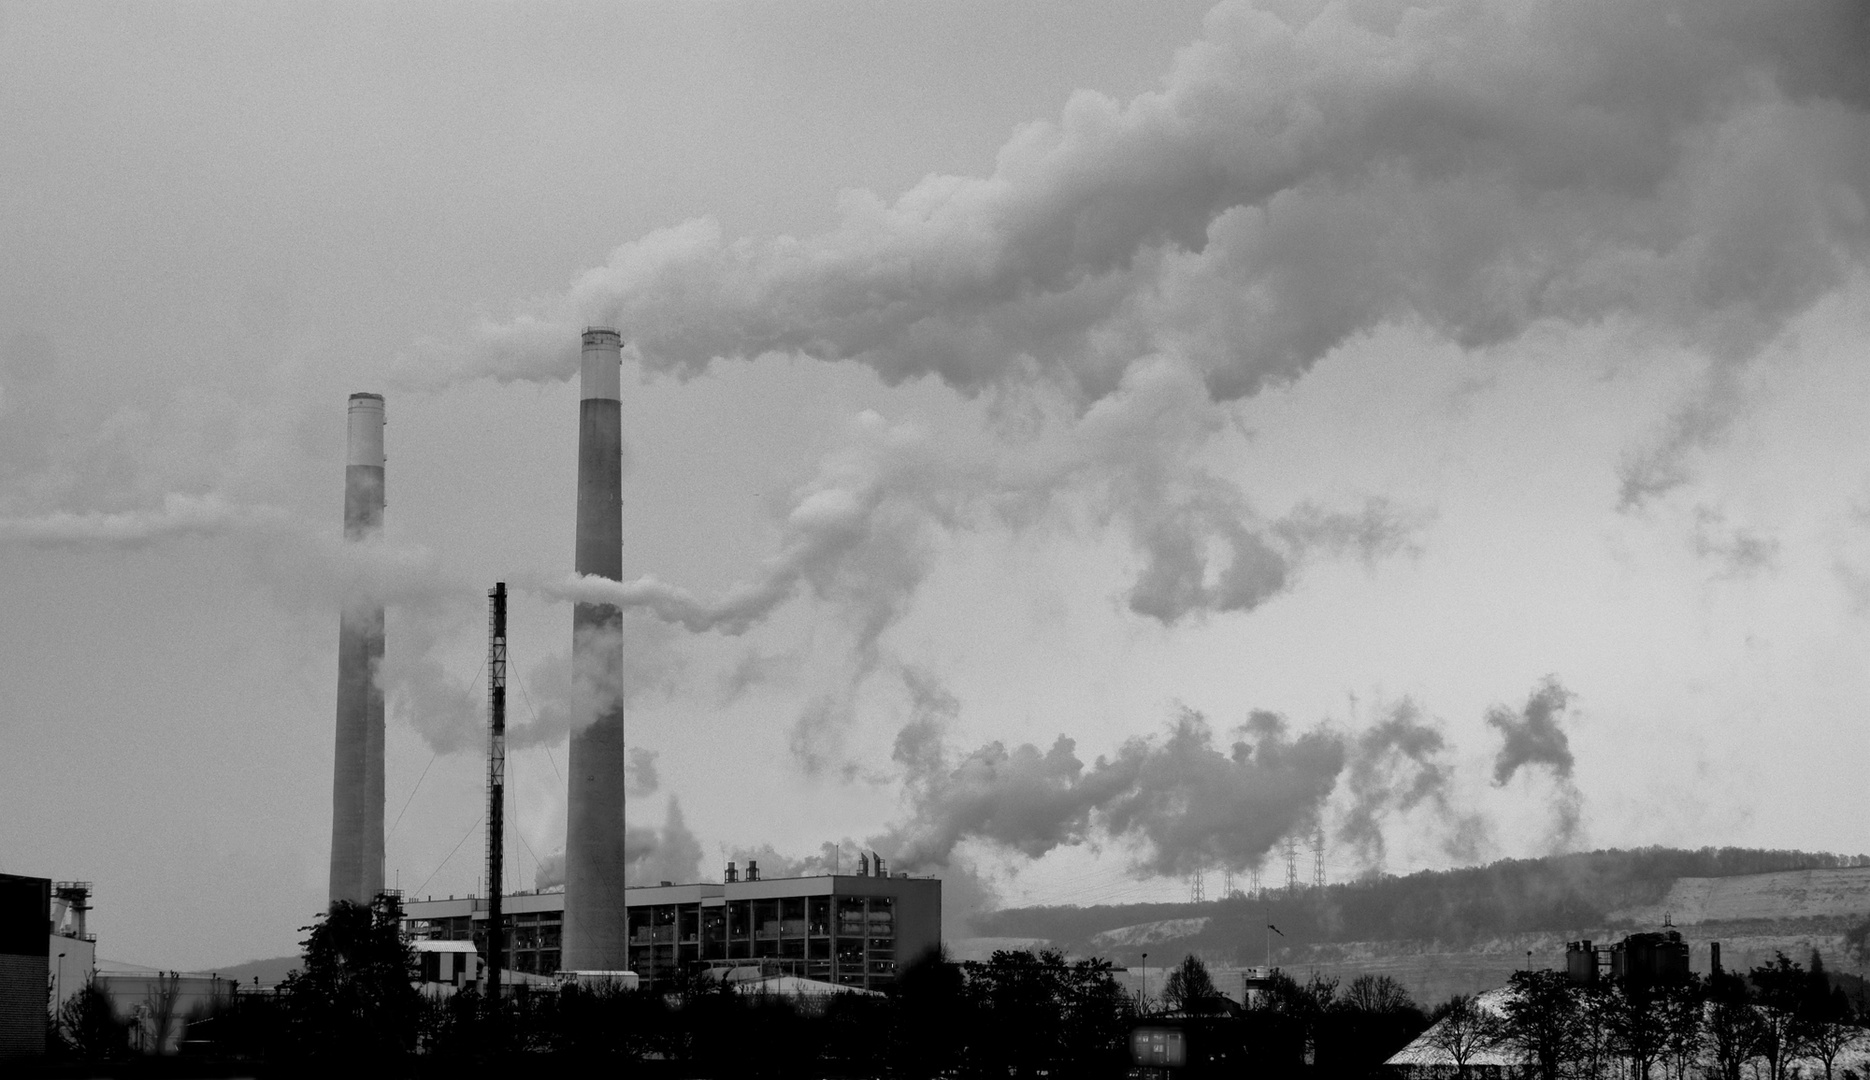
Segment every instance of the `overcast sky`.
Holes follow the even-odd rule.
[[[510,887],[532,887],[563,847],[565,727],[571,583],[578,330],[610,323],[625,335],[625,556],[633,868],[641,881],[869,848],[952,880],[950,905],[1185,897],[1191,871],[1285,874],[1284,837],[1324,832],[1330,878],[1606,845],[1748,845],[1863,851],[1870,734],[1870,365],[1870,41],[1861,4],[1150,4],[1071,3],[0,4],[0,871],[95,881],[101,956],[201,969],[290,952],[326,894],[338,596],[361,584],[387,599],[389,880],[421,896],[475,891],[480,875],[485,589],[514,583]],[[387,396],[387,537],[363,553],[340,546],[346,395]]]

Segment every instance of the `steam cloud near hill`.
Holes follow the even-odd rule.
[[[1472,860],[1488,831],[1483,815],[1454,807],[1454,772],[1441,729],[1409,698],[1395,704],[1378,723],[1352,736],[1322,725],[1294,734],[1284,717],[1256,710],[1219,745],[1208,718],[1184,708],[1158,736],[1132,738],[1087,766],[1071,737],[1060,735],[1049,747],[993,741],[965,754],[951,749],[945,736],[961,705],[936,679],[912,669],[903,675],[914,713],[898,734],[893,757],[902,770],[907,814],[895,827],[852,845],[851,865],[858,851],[875,849],[896,869],[944,872],[976,903],[991,901],[991,889],[956,852],[966,840],[1035,860],[1060,847],[1099,842],[1118,842],[1136,855],[1130,870],[1139,877],[1185,875],[1207,869],[1257,868],[1286,837],[1306,838],[1326,821],[1342,777],[1348,802],[1337,831],[1373,870],[1382,866],[1385,827],[1395,814],[1431,808],[1449,856]],[[1555,807],[1555,843],[1562,848],[1578,831],[1583,803],[1570,775],[1574,764],[1561,723],[1572,696],[1549,676],[1518,711],[1496,705],[1484,718],[1503,738],[1496,762],[1496,784],[1523,766],[1544,765],[1562,782]],[[642,880],[677,880],[700,871],[701,849],[672,798],[663,827],[629,829],[633,864]],[[826,843],[816,855],[792,858],[769,847],[734,850],[736,860],[757,859],[768,876],[828,872],[839,863],[838,845]],[[654,754],[639,750],[631,757],[636,778],[654,775]]]
[[[1384,822],[1393,814],[1429,805],[1436,813],[1450,855],[1471,859],[1487,825],[1479,814],[1457,811],[1451,801],[1452,769],[1440,729],[1406,698],[1379,723],[1352,737],[1322,726],[1294,734],[1280,715],[1255,711],[1220,744],[1207,717],[1184,708],[1158,737],[1134,737],[1087,766],[1072,739],[1062,734],[1048,747],[990,742],[970,752],[956,753],[944,737],[959,711],[959,702],[934,679],[912,669],[904,675],[914,714],[898,735],[893,756],[902,770],[908,811],[902,823],[860,844],[886,854],[895,868],[917,871],[955,870],[957,847],[973,840],[1035,860],[1062,846],[1108,841],[1124,844],[1137,855],[1131,869],[1140,876],[1177,876],[1215,867],[1242,870],[1260,865],[1279,842],[1319,828],[1347,767],[1349,805],[1338,835],[1363,853],[1368,865],[1381,866]],[[800,861],[771,850],[737,852],[773,868],[823,872],[831,865],[832,844],[819,854]],[[1532,694],[1537,723],[1554,732],[1568,699],[1552,679]]]
[[[1543,766],[1551,773],[1554,786],[1552,805],[1554,817],[1552,844],[1557,851],[1571,848],[1578,834],[1582,813],[1582,796],[1573,779],[1574,760],[1567,736],[1558,724],[1573,696],[1553,677],[1549,677],[1532,692],[1525,705],[1517,711],[1505,706],[1496,706],[1487,711],[1486,723],[1500,732],[1504,741],[1494,764],[1494,785],[1504,787],[1520,770]]]

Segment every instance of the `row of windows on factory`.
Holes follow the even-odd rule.
[[[888,897],[833,897],[819,896],[729,902],[725,907],[703,909],[696,905],[663,905],[630,909],[629,948],[631,968],[653,980],[667,977],[687,963],[756,960],[776,963],[781,971],[825,981],[876,988],[891,982],[896,971],[894,900]]]
[[[503,952],[503,968],[532,974],[551,975],[559,969],[562,919],[560,912],[511,914],[504,917],[507,938]],[[419,940],[473,940],[480,942],[484,952],[484,922],[477,922],[465,916],[430,920],[412,920],[409,924],[410,937]]]
[[[868,938],[893,938],[895,927],[894,898],[813,896],[731,901],[722,907],[702,909],[697,905],[662,905],[631,908],[628,913],[628,939],[633,944],[660,944],[711,941],[742,942],[833,937]]]

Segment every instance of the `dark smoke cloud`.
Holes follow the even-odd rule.
[[[1185,710],[1159,739],[1134,738],[1087,769],[1072,739],[1061,735],[1048,749],[990,743],[954,761],[941,744],[939,726],[925,718],[910,723],[899,736],[895,759],[904,766],[912,814],[886,841],[899,866],[912,869],[945,865],[963,840],[980,840],[1036,859],[1058,846],[1082,843],[1097,835],[1135,846],[1139,873],[1180,874],[1218,865],[1242,869],[1259,861],[1278,840],[1314,824],[1345,762],[1342,740],[1322,728],[1289,738],[1284,721],[1272,713],[1254,713],[1227,748],[1217,748],[1211,727],[1201,714]]]
[[[1411,699],[1403,698],[1380,721],[1353,740],[1346,786],[1351,802],[1338,828],[1338,838],[1351,846],[1365,867],[1381,870],[1387,850],[1384,828],[1389,816],[1425,807],[1436,813],[1443,831],[1442,846],[1452,857],[1473,860],[1486,834],[1486,821],[1478,815],[1458,811],[1449,800],[1455,767],[1445,759],[1447,748],[1440,726],[1429,719]]]
[[[1719,576],[1729,578],[1744,577],[1770,570],[1774,567],[1779,551],[1779,543],[1775,538],[1750,528],[1729,526],[1725,513],[1716,507],[1702,505],[1695,508],[1692,542],[1696,554],[1715,563],[1719,569]]]
[[[1544,766],[1551,772],[1554,786],[1551,807],[1553,818],[1551,845],[1554,851],[1572,850],[1579,838],[1582,820],[1582,795],[1572,779],[1574,760],[1566,734],[1558,725],[1573,696],[1553,676],[1548,676],[1531,694],[1525,706],[1517,712],[1503,705],[1489,708],[1485,721],[1501,733],[1503,743],[1494,763],[1495,786],[1504,786],[1520,769]]]
[[[1544,765],[1559,779],[1571,778],[1574,762],[1566,734],[1558,724],[1572,696],[1553,676],[1548,676],[1531,694],[1525,706],[1517,712],[1506,706],[1493,706],[1486,714],[1486,723],[1500,732],[1503,743],[1494,763],[1494,783],[1503,787],[1521,767]]]

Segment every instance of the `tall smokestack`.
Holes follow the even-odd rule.
[[[384,613],[380,602],[362,597],[346,597],[340,621],[329,898],[333,903],[342,899],[368,904],[384,887],[384,701],[376,676],[384,651]],[[375,535],[381,528],[384,504],[384,399],[378,394],[356,393],[349,400],[344,529],[347,542],[360,542]]]
[[[570,741],[562,967],[569,970],[624,970],[627,966],[625,913],[624,778],[621,613],[615,605],[579,603],[574,608],[574,700]],[[621,581],[621,490],[620,333],[609,328],[586,328],[582,350],[575,568],[578,573]]]

